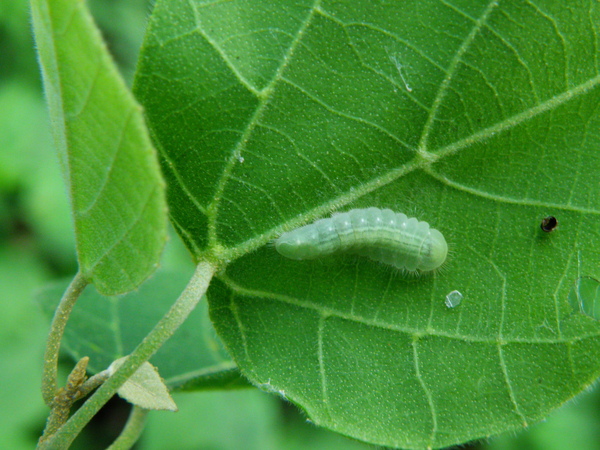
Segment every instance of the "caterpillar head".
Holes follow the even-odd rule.
[[[448,245],[442,233],[435,229],[429,229],[429,234],[427,238],[424,242],[420,254],[420,258],[418,266],[421,271],[431,271],[440,267],[446,259],[448,251]]]

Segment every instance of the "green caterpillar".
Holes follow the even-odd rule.
[[[445,239],[439,231],[430,227],[428,223],[388,209],[373,208],[355,209],[343,213],[335,214],[330,218],[323,219],[283,234],[275,242],[276,250],[285,257],[298,260],[312,259],[340,252],[346,252],[363,256],[412,272],[423,272],[435,270],[443,264],[449,250]]]

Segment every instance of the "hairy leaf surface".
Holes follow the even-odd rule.
[[[210,312],[216,328],[241,370],[256,384],[281,394],[304,408],[315,423],[368,442],[410,448],[442,447],[532,424],[592,383],[600,373],[600,324],[570,307],[568,295],[580,277],[600,278],[600,209],[598,9],[597,1],[437,1],[374,2],[370,0],[251,2],[239,1],[163,0],[156,3],[138,68],[134,91],[145,108],[167,179],[172,220],[195,258],[217,258],[227,265],[209,289]],[[450,256],[442,271],[412,279],[364,258],[342,255],[311,261],[286,260],[267,244],[282,232],[338,211],[371,206],[391,209],[418,217],[441,231],[450,243]],[[550,214],[557,218],[560,226],[550,234],[540,231],[540,221]],[[443,301],[454,289],[463,294],[462,305],[450,310]]]

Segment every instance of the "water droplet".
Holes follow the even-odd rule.
[[[445,299],[445,305],[449,308],[453,308],[457,307],[461,303],[463,296],[459,291],[455,290],[454,290],[448,294],[447,295]]]

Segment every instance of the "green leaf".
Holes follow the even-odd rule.
[[[86,356],[90,357],[88,368],[93,374],[107,369],[113,361],[129,354],[169,309],[174,299],[184,289],[190,273],[159,270],[153,277],[141,286],[139,290],[119,297],[105,297],[97,293],[92,286],[88,286],[79,299],[66,328],[63,340],[63,348],[77,361]],[[201,302],[187,320],[150,361],[157,366],[170,389],[223,389],[248,386],[217,338],[209,320],[206,302]],[[67,282],[59,282],[39,292],[37,298],[45,314],[50,320]]]
[[[267,395],[257,390],[239,390],[231,392],[174,393],[174,397],[180,408],[177,414],[160,413],[150,414],[140,444],[145,450],[161,450],[167,448],[187,449],[254,450],[304,450],[308,448],[316,450],[375,450],[371,446],[326,430],[317,428],[300,413],[281,403],[278,398]]]
[[[373,2],[366,0],[300,2],[212,2],[196,0],[157,1],[136,74],[135,91],[143,105],[162,158],[173,222],[195,257],[220,260],[224,266],[209,290],[211,317],[218,332],[242,371],[255,383],[302,406],[315,423],[368,442],[408,448],[443,447],[532,424],[591,384],[600,374],[600,323],[572,309],[567,298],[575,281],[584,276],[599,279],[600,233],[599,135],[598,5],[587,1],[496,2],[476,1]],[[404,277],[387,267],[359,257],[342,255],[311,261],[287,261],[266,244],[282,232],[338,210],[370,206],[385,207],[415,215],[443,232],[450,244],[451,255],[442,271],[416,278]],[[557,218],[560,226],[550,234],[540,231],[540,221],[550,214]],[[454,289],[463,295],[461,306],[448,310],[443,301]]]
[[[117,394],[131,403],[142,408],[152,410],[162,410],[177,411],[177,407],[174,401],[170,395],[156,367],[146,361],[140,367],[119,389]],[[120,366],[124,363],[127,357],[116,359],[109,367],[109,376],[116,372]]]
[[[158,450],[169,448],[188,449],[219,449],[226,450],[243,449],[247,450],[286,449],[282,446],[277,446],[277,438],[281,433],[278,427],[280,407],[277,401],[256,389],[231,392],[211,392],[175,394],[175,399],[180,408],[177,414],[159,413],[149,415],[147,425],[140,444],[143,449]]]
[[[166,212],[161,175],[140,108],[120,77],[83,2],[71,0],[32,0],[33,23],[55,140],[59,151],[73,211],[79,263],[82,274],[95,284],[100,292],[110,295],[126,292],[136,287],[154,271],[166,238]]]

